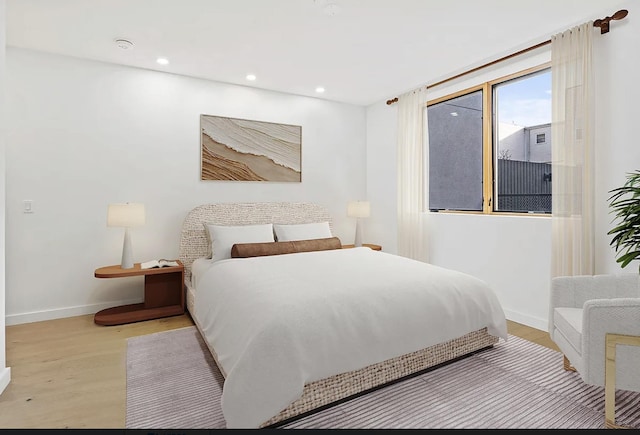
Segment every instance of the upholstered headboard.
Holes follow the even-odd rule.
[[[197,206],[188,213],[183,223],[179,251],[179,257],[185,268],[185,280],[191,280],[191,265],[195,259],[208,256],[210,249],[210,242],[204,224],[229,225],[242,225],[271,223],[278,224],[293,224],[323,222],[328,221],[333,235],[333,230],[331,217],[326,208],[318,204],[312,203],[277,202],[260,202],[256,203],[214,203]]]

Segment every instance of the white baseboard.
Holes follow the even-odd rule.
[[[9,367],[3,368],[5,369],[0,370],[0,394],[3,394],[2,393],[9,384],[10,382],[10,374],[11,372]]]
[[[548,332],[548,320],[509,310],[504,309],[505,315],[507,319],[512,321],[526,325],[543,331]]]
[[[6,326],[70,317],[89,314],[93,314],[103,309],[117,306],[143,302],[139,299],[130,300],[107,302],[96,304],[71,307],[16,314],[10,314],[6,315],[5,322]],[[538,318],[529,315],[506,309],[504,309],[505,315],[507,319],[547,332],[548,332],[548,323],[547,319]]]
[[[109,308],[117,306],[144,302],[138,298],[134,300],[116,301],[95,304],[46,310],[16,314],[7,314],[5,320],[6,326],[63,318],[89,314],[93,314],[103,309]]]

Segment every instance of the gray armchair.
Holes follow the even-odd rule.
[[[640,273],[629,274],[557,277],[552,279],[549,320],[549,335],[564,354],[564,369],[577,371],[585,383],[601,386],[605,386],[605,419],[607,427],[615,427],[615,388],[631,391],[640,391]]]

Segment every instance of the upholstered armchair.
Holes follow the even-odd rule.
[[[564,369],[577,371],[586,384],[605,386],[605,418],[607,427],[615,427],[615,388],[632,391],[640,391],[640,274],[636,273],[630,274],[557,277],[552,279],[549,320],[549,335],[564,354]]]

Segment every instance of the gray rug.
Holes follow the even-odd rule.
[[[493,348],[418,376],[375,391],[282,426],[289,428],[604,428],[604,388],[584,385],[578,374],[562,370],[562,354],[511,335],[507,342],[501,342]],[[181,329],[130,338],[127,347],[127,384],[126,429],[213,429],[226,427],[220,406],[223,379],[195,326]],[[617,423],[640,428],[640,393],[617,390]]]

